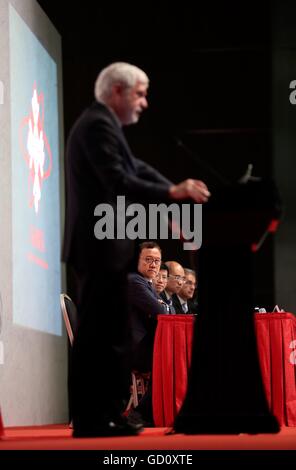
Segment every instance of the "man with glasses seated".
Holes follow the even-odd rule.
[[[167,285],[169,272],[168,268],[165,264],[161,264],[160,269],[158,274],[152,281],[152,282],[157,293],[160,297],[161,291],[162,293],[165,289]],[[167,311],[167,313],[170,313],[169,309],[169,305],[167,303],[163,301],[166,307]]]
[[[167,285],[164,291],[160,295],[161,299],[164,300],[169,307],[169,314],[183,313],[181,305],[177,297],[176,296],[180,291],[182,287],[185,280],[185,275],[183,267],[178,262],[174,261],[168,261],[164,263],[169,268],[169,273]]]
[[[151,280],[155,279],[159,272],[161,263],[161,248],[154,242],[144,242],[139,246],[138,273],[130,273],[128,277],[128,306],[129,310],[132,339],[132,368],[138,372],[143,373],[151,372],[152,368],[154,338],[157,322],[156,318],[158,314],[163,314],[167,313],[165,303],[159,298]],[[145,426],[153,425],[152,405],[151,382],[147,392],[140,402],[135,412],[132,411],[129,416],[130,423],[132,419],[142,421]]]
[[[177,295],[178,300],[181,306],[182,311],[177,313],[197,314],[197,302],[194,298],[197,283],[196,280],[196,273],[192,270],[184,267],[185,276],[185,280],[182,287]]]

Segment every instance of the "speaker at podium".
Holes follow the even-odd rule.
[[[281,203],[277,188],[274,181],[248,176],[237,183],[225,185],[212,194],[209,202],[203,206],[203,235],[202,246],[197,252],[199,315],[195,324],[191,369],[186,398],[174,424],[176,432],[192,434],[267,433],[279,432],[278,423],[268,408],[263,386],[257,352],[253,313],[254,309],[253,261],[254,253],[262,244],[268,233],[275,230],[281,215]]]

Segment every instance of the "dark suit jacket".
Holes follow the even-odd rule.
[[[159,294],[161,295],[159,295],[162,300],[169,306],[170,312],[171,313],[172,313],[171,310],[173,306],[174,309],[173,298],[169,299],[166,294],[165,290],[164,290]],[[173,313],[179,313],[175,311],[174,311]],[[170,299],[171,301],[173,303],[170,303]]]
[[[198,310],[198,302],[196,301],[190,300],[186,303],[188,303],[188,313],[193,314],[194,314],[198,315],[199,311]]]
[[[177,295],[175,294],[172,295],[172,300],[174,308],[175,308],[176,314],[184,314],[181,303]]]
[[[144,371],[151,369],[154,337],[157,321],[157,314],[167,314],[165,307],[159,302],[157,293],[152,285],[139,273],[131,273],[128,277],[128,302],[130,318],[130,323],[132,336],[134,357],[133,358],[133,366],[139,370]]]
[[[175,308],[177,314],[182,314],[186,313],[183,311],[182,305],[177,295],[175,294],[173,294],[172,299],[174,308]],[[188,300],[187,302],[188,308],[188,314],[197,314],[197,305],[192,300]]]
[[[114,240],[97,240],[94,235],[94,226],[98,219],[94,215],[95,207],[101,203],[107,203],[114,207],[115,217],[115,231],[116,229],[116,208],[117,196],[122,195],[126,196],[126,206],[132,202],[164,202],[168,200],[168,189],[171,183],[158,172],[147,164],[133,156],[121,128],[112,112],[103,104],[94,102],[78,119],[72,129],[68,139],[65,167],[66,175],[66,210],[63,260],[72,263],[75,267],[93,265],[103,266],[111,271],[125,269],[133,254],[133,242],[129,240],[116,240],[116,231]]]
[[[168,300],[168,296],[167,298],[166,294],[164,290],[159,294],[159,296],[163,301],[169,305]]]

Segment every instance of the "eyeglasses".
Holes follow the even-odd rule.
[[[160,280],[167,281],[168,277],[167,275],[158,274],[156,277],[156,279]]]
[[[161,259],[150,257],[144,257],[146,258],[142,258],[146,264],[150,264],[154,263],[156,266],[160,266],[161,263]]]
[[[184,282],[186,283],[185,284],[189,286],[191,286],[195,288],[197,284],[195,282],[188,280]]]
[[[186,278],[182,276],[178,275],[169,275],[169,277],[177,281],[185,282]]]

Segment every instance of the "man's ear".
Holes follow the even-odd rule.
[[[121,96],[123,92],[124,88],[122,84],[120,83],[115,83],[114,85],[113,83],[112,90],[114,95],[117,96]]]

